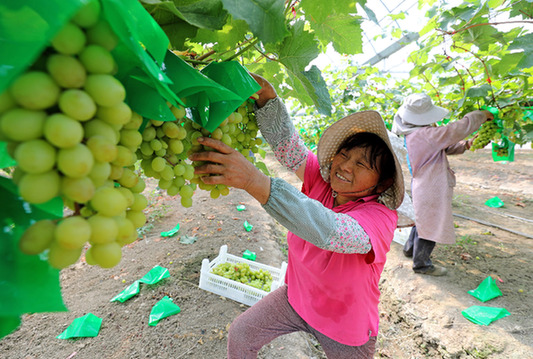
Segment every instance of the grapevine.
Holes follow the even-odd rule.
[[[211,273],[221,276],[225,278],[239,282],[270,293],[272,281],[272,276],[270,272],[261,269],[253,271],[247,263],[232,263],[226,262],[219,264],[211,270]]]
[[[137,228],[142,227],[146,220],[143,210],[147,204],[146,198],[141,194],[146,186],[135,171],[136,151],[143,138],[138,130],[143,122],[141,116],[133,112],[125,102],[126,92],[121,82],[113,76],[118,68],[110,51],[117,45],[118,39],[101,15],[99,0],[94,0],[86,4],[58,33],[36,63],[19,76],[1,96],[3,105],[0,110],[0,139],[8,142],[9,154],[17,161],[12,180],[17,186],[21,198],[31,204],[42,204],[59,195],[70,210],[68,216],[58,220],[41,220],[32,224],[20,237],[19,248],[23,253],[34,255],[46,251],[50,266],[60,269],[67,267],[79,259],[86,244],[90,245],[85,255],[88,264],[109,268],[118,264],[122,255],[122,246],[137,240]]]
[[[476,138],[474,140],[470,149],[472,151],[483,148],[493,140],[497,134],[499,128],[497,124],[493,121],[486,121],[481,127]]]

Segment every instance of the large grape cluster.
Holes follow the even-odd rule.
[[[143,210],[147,205],[147,200],[142,194],[145,184],[135,171],[136,151],[143,140],[139,130],[143,118],[132,111],[125,102],[126,92],[122,83],[113,76],[117,69],[117,65],[110,51],[117,45],[118,39],[101,14],[101,6],[98,0],[91,0],[59,32],[34,65],[16,79],[0,97],[0,140],[8,141],[8,152],[18,162],[12,177],[22,199],[33,204],[44,203],[59,195],[73,214],[58,221],[41,220],[29,227],[21,237],[19,247],[25,254],[39,254],[47,249],[49,265],[61,269],[77,262],[88,241],[90,247],[85,254],[87,263],[106,268],[112,267],[119,263],[122,254],[121,247],[138,239],[136,228],[143,226],[146,220]]]
[[[272,281],[272,276],[270,272],[262,269],[256,270],[251,269],[247,263],[235,263],[226,262],[216,265],[211,271],[212,273],[223,277],[232,280],[242,283],[270,293]]]
[[[211,198],[217,198],[221,195],[229,195],[229,187],[220,184],[214,185],[203,183],[198,176],[194,174],[194,168],[203,163],[199,162],[191,162],[188,158],[191,153],[213,149],[202,145],[196,140],[201,136],[214,138],[221,141],[242,153],[249,161],[254,162],[258,147],[262,142],[258,136],[258,129],[254,114],[251,110],[252,103],[246,101],[234,112],[229,115],[217,128],[210,132],[187,117],[184,109],[170,105],[170,109],[176,118],[176,121],[150,121],[142,133],[142,142],[137,153],[138,158],[141,159],[141,167],[145,175],[159,180],[158,187],[166,191],[171,197],[179,194],[182,206],[187,207],[192,206],[192,196],[196,188],[209,191]]]
[[[497,133],[498,128],[499,128],[497,124],[493,121],[486,121],[481,127],[476,138],[474,140],[470,149],[472,151],[483,148],[493,140]]]

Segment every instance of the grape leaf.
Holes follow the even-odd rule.
[[[264,43],[274,43],[282,41],[284,37],[288,35],[287,28],[285,24],[284,7],[284,2],[276,0],[221,0],[225,8],[234,18],[246,21],[254,34],[257,37]]]
[[[222,52],[227,51],[235,47],[237,44],[245,39],[245,34],[250,31],[248,25],[245,21],[232,19],[226,23],[222,29],[214,32],[210,30],[203,29],[199,29],[197,35],[190,40],[193,42],[198,42],[206,44],[214,43],[213,50]]]
[[[335,50],[336,51],[342,54],[356,54],[362,52],[362,32],[360,18],[350,15],[344,15],[332,14],[325,19],[320,23],[311,22],[311,27],[315,32],[317,37],[324,46],[331,42]]]

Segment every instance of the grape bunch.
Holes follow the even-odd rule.
[[[237,150],[253,163],[255,162],[255,155],[258,151],[258,147],[263,142],[257,136],[259,131],[251,107],[253,103],[246,101],[236,111],[232,113],[213,131],[209,132],[200,125],[188,118],[184,109],[169,105],[176,119],[175,121],[162,121],[150,120],[142,133],[142,141],[136,155],[141,161],[140,165],[145,175],[158,180],[158,187],[166,191],[169,196],[175,196],[179,194],[182,207],[192,207],[192,196],[197,188],[208,191],[213,199],[229,194],[229,188],[223,184],[214,185],[202,183],[198,175],[194,175],[194,168],[203,162],[191,162],[188,158],[189,154],[212,149],[202,145],[196,140],[200,137],[210,137],[221,141]]]
[[[256,270],[252,270],[247,263],[234,263],[226,262],[219,264],[211,270],[211,273],[221,276],[225,278],[239,282],[253,287],[270,293],[272,281],[272,276],[270,272],[262,269]]]
[[[494,121],[488,121],[483,124],[478,132],[478,136],[474,140],[470,149],[472,151],[483,148],[493,140],[497,134],[498,126]]]
[[[121,82],[113,76],[117,70],[117,65],[110,51],[118,44],[118,38],[101,14],[101,3],[97,0],[91,0],[59,31],[37,61],[14,81],[7,90],[0,95],[0,140],[8,142],[7,151],[17,162],[12,178],[22,199],[32,204],[41,204],[59,195],[72,214],[57,221],[43,220],[33,223],[20,238],[19,245],[22,252],[33,255],[47,250],[49,264],[59,270],[77,262],[88,241],[90,246],[85,255],[87,263],[109,269],[119,263],[122,254],[121,247],[138,239],[136,228],[142,227],[146,221],[143,211],[148,201],[142,194],[146,184],[135,171],[136,151],[143,139],[139,130],[143,118],[132,111],[125,101],[126,91]]]
[[[496,149],[496,153],[498,157],[505,157],[509,156],[509,152],[508,147],[499,147]]]

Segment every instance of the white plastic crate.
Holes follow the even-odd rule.
[[[287,262],[282,262],[281,268],[277,268],[236,256],[227,253],[227,245],[222,245],[220,249],[219,254],[211,263],[207,258],[203,259],[202,264],[199,286],[200,288],[250,306],[257,302],[269,293],[260,289],[211,273],[211,270],[219,264],[228,262],[233,263],[247,263],[252,270],[265,270],[271,273],[272,277],[271,292],[283,285],[287,266]]]

